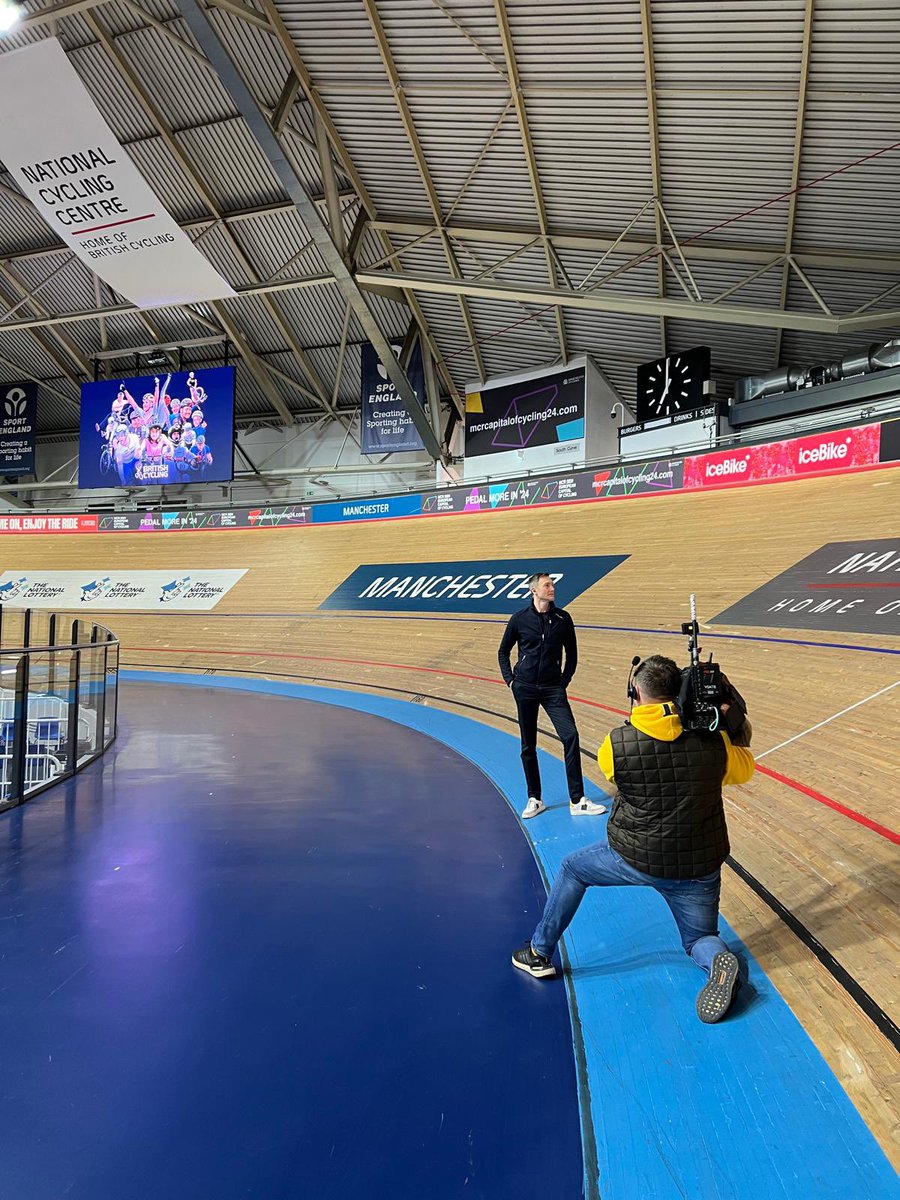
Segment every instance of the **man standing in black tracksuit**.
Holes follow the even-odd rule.
[[[566,691],[577,665],[577,645],[574,624],[568,613],[554,605],[554,581],[548,573],[540,572],[529,578],[532,602],[510,618],[498,651],[500,670],[516,701],[521,738],[521,756],[526,779],[528,799],[522,818],[533,818],[544,810],[536,746],[538,713],[543,706],[563,744],[571,813],[602,814],[607,808],[585,798],[581,766],[579,737]],[[515,668],[511,667],[510,652],[518,643],[518,658]],[[565,667],[561,664],[565,651]]]

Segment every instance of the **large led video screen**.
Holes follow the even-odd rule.
[[[207,482],[227,482],[233,478],[233,454],[235,367],[216,367],[82,384],[78,487],[82,489],[159,486]]]

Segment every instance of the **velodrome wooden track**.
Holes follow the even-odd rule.
[[[571,692],[584,746],[593,752],[625,706],[625,681],[631,656],[662,652],[686,661],[682,639],[586,626],[672,631],[687,617],[687,593],[696,591],[703,618],[717,613],[828,541],[895,536],[900,512],[900,468],[850,475],[684,495],[460,516],[291,529],[3,538],[4,569],[79,568],[91,573],[148,567],[195,572],[203,567],[247,567],[249,573],[211,615],[93,613],[121,635],[124,666],[294,678],[392,694],[447,708],[514,732],[512,702],[497,674],[496,651],[503,625],[456,620],[319,613],[316,608],[359,563],[543,556],[550,569],[555,555],[629,554],[627,561],[569,606],[579,628],[580,665]],[[851,979],[850,990],[815,956],[787,920],[734,870],[726,870],[722,912],[794,1010],[895,1165],[899,1165],[900,1055],[853,995],[852,982],[897,1023],[900,916],[896,842],[852,817],[855,813],[893,831],[900,827],[896,794],[900,746],[900,687],[866,699],[900,679],[900,656],[824,646],[829,642],[900,649],[900,637],[715,627],[714,632],[759,635],[776,640],[708,640],[707,644],[749,700],[757,755],[805,731],[811,732],[763,759],[764,767],[816,794],[761,772],[747,786],[729,791],[728,810],[735,862],[815,937]],[[819,729],[810,728],[860,701],[866,701]],[[544,737],[544,747],[557,753],[559,744]],[[791,645],[791,636],[814,645]]]

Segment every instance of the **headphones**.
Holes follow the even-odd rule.
[[[641,656],[636,656],[632,659],[627,688],[627,698],[631,701],[632,705],[638,702],[639,698],[637,690],[634,684],[634,679],[642,664]]]

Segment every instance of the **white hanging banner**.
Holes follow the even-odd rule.
[[[93,272],[120,294],[140,307],[148,308],[231,297],[235,292],[167,212],[113,134],[56,38],[48,38],[21,50],[0,55],[0,112],[16,116],[0,122],[0,159],[48,224]]]
[[[0,578],[0,606],[64,610],[77,609],[80,616],[97,609],[101,611],[126,609],[175,611],[210,610],[233,588],[246,572],[247,568],[230,570],[203,570],[187,572],[139,571],[100,573],[92,575],[85,571],[5,571]]]

